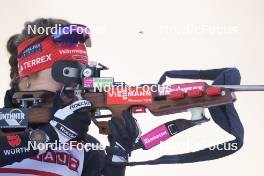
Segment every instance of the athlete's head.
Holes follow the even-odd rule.
[[[8,40],[7,47],[8,50],[11,55],[9,61],[11,68],[10,77],[11,79],[10,86],[16,90],[27,91],[43,90],[54,91],[54,92],[60,89],[63,85],[54,81],[51,75],[51,67],[55,61],[60,59],[69,60],[75,60],[84,62],[88,62],[86,50],[84,44],[75,44],[73,40],[77,40],[77,42],[83,38],[78,35],[60,35],[54,34],[54,29],[63,26],[71,24],[66,21],[58,19],[45,19],[41,18],[36,20],[32,22],[26,22],[21,34],[17,34],[13,36]],[[41,29],[46,31],[40,34],[37,29]],[[35,28],[35,32],[31,31]],[[67,28],[61,28],[64,29],[69,29]],[[61,31],[58,33],[61,34]]]

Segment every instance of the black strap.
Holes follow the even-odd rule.
[[[193,152],[174,155],[165,155],[159,158],[153,160],[138,162],[122,163],[118,164],[130,166],[139,165],[149,165],[164,164],[187,163],[191,163],[195,162],[211,160],[221,158],[229,155],[234,153],[240,149],[243,145],[244,131],[243,127],[235,108],[233,104],[221,105],[223,106],[208,108],[214,122],[224,130],[235,137],[235,139],[227,142],[210,147],[197,151]],[[222,85],[226,84],[231,85],[239,85],[241,77],[238,69],[234,68],[221,68],[223,69],[203,70],[178,70],[168,71],[163,74],[159,80],[159,84],[163,84],[167,77],[174,78],[197,79],[213,80],[213,84],[218,85]],[[236,146],[231,148],[229,150],[222,150],[226,146]]]

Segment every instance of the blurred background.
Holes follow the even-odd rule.
[[[9,69],[8,60],[9,56],[6,50],[6,42],[11,35],[21,32],[24,23],[40,17],[49,18],[62,18],[74,23],[86,24],[92,30],[92,41],[93,47],[88,50],[89,58],[110,67],[110,71],[105,71],[101,76],[112,76],[117,81],[124,81],[129,84],[156,83],[163,72],[167,70],[180,69],[205,69],[227,67],[236,67],[240,70],[242,77],[242,84],[264,84],[264,71],[263,67],[264,47],[264,10],[264,1],[260,0],[160,0],[153,1],[141,0],[128,1],[126,0],[98,1],[84,0],[75,1],[51,0],[42,1],[26,0],[21,1],[13,0],[1,2],[0,13],[1,28],[0,33],[0,98],[2,107],[4,93],[9,87]],[[245,129],[245,143],[243,148],[238,152],[228,157],[212,161],[190,164],[151,166],[142,166],[127,168],[127,176],[144,175],[160,176],[165,175],[182,175],[186,176],[201,175],[205,176],[236,175],[260,175],[264,173],[261,162],[264,155],[262,135],[264,134],[263,102],[264,98],[264,92],[252,92],[248,93],[237,93],[238,99],[236,105]],[[164,154],[172,154],[197,150],[232,138],[213,123],[213,121],[185,132],[149,151],[135,151],[130,161],[152,159]],[[170,119],[181,118],[189,118],[190,114],[183,113],[165,117],[153,117],[148,113],[135,116],[141,125],[143,133]],[[89,132],[100,140],[107,145],[106,137],[99,135],[97,130],[93,125]],[[185,82],[185,80],[172,80],[168,79],[167,84]]]

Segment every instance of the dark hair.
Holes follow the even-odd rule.
[[[36,26],[36,28],[41,27],[45,28],[49,27],[53,27],[57,25],[65,25],[70,24],[69,22],[61,19],[46,18],[48,19],[43,18],[39,18],[31,22],[26,22],[24,25],[24,29],[23,29],[21,34],[16,34],[10,37],[7,43],[7,49],[10,54],[9,63],[11,68],[10,69],[10,76],[11,80],[10,83],[10,87],[16,90],[18,90],[19,78],[18,70],[17,63],[18,65],[17,58],[18,54],[17,52],[17,48],[19,44],[28,39],[34,37],[38,35],[39,34],[28,33],[28,27],[31,26]]]

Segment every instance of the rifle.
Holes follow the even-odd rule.
[[[134,113],[143,113],[147,109],[155,116],[160,116],[183,112],[190,110],[197,107],[207,108],[227,104],[234,102],[236,98],[232,91],[264,91],[264,86],[246,86],[224,85],[210,86],[203,82],[191,83],[171,86],[189,86],[186,88],[191,89],[198,84],[204,84],[203,92],[198,90],[188,91],[188,93],[182,93],[177,91],[173,91],[168,95],[158,95],[157,92],[151,92],[151,98],[150,103],[135,102],[131,102],[128,104],[107,104],[107,92],[84,92],[83,97],[91,102],[94,111],[103,110],[109,110],[113,113],[110,115],[95,115],[94,120],[108,117],[123,118],[122,112],[129,110]],[[36,123],[48,123],[52,115],[52,104],[55,94],[50,92],[42,91],[29,91],[25,92],[21,91],[22,92],[16,92],[13,96],[13,104],[21,104],[21,107],[24,108],[31,103],[33,106],[29,108],[29,123],[33,124]],[[110,132],[106,121],[95,121],[95,123],[98,127],[101,134],[109,134]],[[68,103],[72,102],[76,98],[65,94],[64,101]],[[215,95],[209,91],[216,91]]]
[[[128,86],[124,83],[114,82],[112,78],[108,78],[100,77],[100,71],[109,69],[101,64],[93,66],[87,66],[71,61],[57,61],[53,66],[52,71],[52,75],[55,80],[66,85],[62,90],[60,95],[62,96],[66,104],[78,99],[85,99],[91,102],[94,115],[92,119],[101,134],[110,134],[111,132],[108,126],[108,121],[97,121],[100,119],[108,117],[119,118],[123,119],[124,112],[135,113],[143,113],[147,109],[155,116],[159,116],[173,114],[188,111],[192,113],[192,117],[190,121],[181,119],[172,121],[158,127],[146,134],[142,136],[141,141],[138,142],[135,149],[142,148],[146,150],[158,145],[159,143],[180,132],[191,127],[208,121],[204,114],[204,108],[212,108],[220,106],[232,104],[236,100],[235,91],[264,91],[264,85],[209,85],[205,82],[196,82],[181,84],[175,84],[167,86],[162,86],[159,80],[159,84],[143,84],[139,86]],[[23,108],[28,108],[29,119],[29,123],[47,123],[52,115],[52,101],[55,93],[41,91],[36,92],[16,92],[13,97],[13,103],[18,104]],[[126,163],[127,165],[150,164],[179,163],[189,162],[193,159],[186,159],[184,154],[179,160],[178,156],[173,158],[160,158],[156,160],[146,162]],[[163,134],[159,131],[167,131],[163,129],[166,128],[169,134],[166,136],[160,136],[161,139],[152,143],[152,138]],[[100,111],[105,109],[110,110],[111,114],[101,116]],[[231,154],[232,152],[228,152],[209,158],[213,159]],[[238,150],[242,145],[240,143],[241,139],[230,141],[239,143]],[[203,159],[194,159],[195,161],[207,160],[205,156]],[[190,79],[188,75],[182,77]],[[75,87],[71,86],[74,82]]]
[[[75,99],[86,99],[90,101],[93,107],[92,111],[97,112],[93,120],[98,127],[101,134],[109,134],[110,132],[106,121],[99,121],[95,120],[110,117],[119,118],[123,119],[123,111],[129,111],[132,113],[145,113],[147,108],[153,116],[160,116],[189,111],[193,113],[194,108],[208,108],[232,103],[237,100],[234,91],[264,91],[264,85],[211,85],[211,86],[204,82],[197,82],[182,84],[176,84],[168,86],[162,86],[158,84],[143,84],[137,87],[125,87],[125,84],[115,83],[110,80],[113,78],[104,78],[100,79],[100,71],[109,69],[101,64],[98,65],[101,67],[84,67],[80,64],[72,61],[59,61],[54,64],[52,71],[53,78],[57,81],[66,84],[75,83],[79,84],[75,88],[69,87],[64,87],[61,94],[66,104],[70,103]],[[21,91],[14,94],[12,99],[14,104],[19,104],[22,108],[26,108],[29,104],[33,105],[29,109],[29,123],[48,123],[52,115],[52,102],[55,94],[47,91]],[[91,81],[102,81],[102,80],[110,82],[107,86],[113,86],[105,91],[97,91],[98,87],[88,86],[83,82],[87,81],[87,77]],[[99,110],[111,110],[111,115],[100,115]],[[203,116],[203,111],[199,111],[198,117],[192,117],[192,119],[201,119]],[[151,87],[153,89],[143,90]],[[68,72],[67,75],[63,73]],[[121,100],[125,98],[127,100]]]

